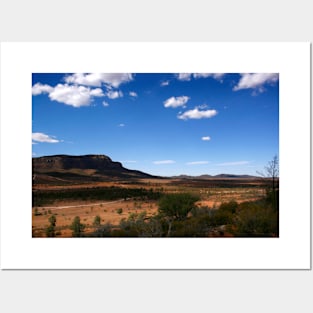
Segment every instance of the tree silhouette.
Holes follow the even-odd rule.
[[[264,172],[258,172],[258,174],[265,178],[267,178],[269,183],[268,186],[267,196],[270,201],[271,199],[273,206],[273,208],[278,209],[278,202],[279,182],[279,163],[277,155],[275,155],[272,160],[268,162],[268,163],[264,168]]]

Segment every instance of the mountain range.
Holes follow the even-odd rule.
[[[113,161],[107,155],[101,155],[92,154],[79,156],[67,155],[55,155],[32,158],[33,181],[37,183],[46,183],[60,181],[68,182],[103,181],[107,181],[125,179],[125,180],[149,178],[151,179],[156,178],[160,179],[165,177],[154,176],[137,170],[131,170],[123,167],[122,163]],[[205,174],[207,175],[194,176],[184,175],[168,177],[166,178],[181,179],[234,179],[241,178],[252,179],[258,177],[247,175],[222,174],[213,176]]]

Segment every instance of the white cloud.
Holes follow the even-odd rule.
[[[78,73],[68,76],[65,77],[65,81],[68,83],[81,84],[81,85],[94,86],[100,87],[102,83],[115,88],[118,88],[121,84],[129,82],[129,81],[133,80],[133,78],[132,74],[128,73],[93,73],[89,74]]]
[[[108,98],[112,99],[116,99],[122,97],[123,97],[123,93],[120,91],[110,91],[112,90],[109,91],[105,94]]]
[[[177,79],[183,81],[190,81],[191,79],[192,73],[180,73],[176,75]]]
[[[101,88],[94,88],[96,89],[92,89],[90,90],[90,94],[91,96],[100,97],[104,96],[103,92]]]
[[[216,164],[219,166],[234,166],[245,165],[251,163],[248,161],[237,161],[233,162],[228,162]]]
[[[190,165],[202,165],[207,164],[210,162],[208,161],[195,161],[191,162],[188,162],[185,164]]]
[[[120,127],[125,127],[125,124],[121,123],[117,126]]]
[[[203,136],[201,139],[204,141],[209,141],[212,139],[208,136]]]
[[[191,98],[187,96],[181,96],[179,97],[171,97],[168,99],[164,101],[164,105],[166,108],[170,107],[175,108],[180,106],[184,106],[188,101]]]
[[[49,92],[53,91],[53,87],[50,86],[46,84],[44,85],[40,83],[36,83],[32,88],[32,95],[37,96],[35,95],[39,95],[43,93],[51,93]]]
[[[261,92],[265,90],[264,89],[263,87],[265,84],[277,82],[279,78],[279,74],[275,73],[255,73],[253,74],[248,73],[242,74],[241,73],[241,77],[238,83],[232,90],[237,91],[243,89],[257,89]]]
[[[176,162],[172,160],[162,160],[160,161],[154,161],[153,163],[157,165],[164,164],[173,164]]]
[[[133,91],[130,91],[129,94],[131,97],[138,97],[137,93]]]
[[[166,80],[168,81],[165,81],[161,82],[160,86],[168,86],[170,82],[171,81]]]
[[[216,73],[212,74],[212,76],[214,79],[221,80],[222,76],[223,78],[225,74],[226,75],[225,73]]]
[[[90,89],[89,87],[63,84],[59,84],[55,86],[51,92],[49,92],[49,98],[52,100],[69,105],[74,107],[89,106],[92,100],[92,97],[100,97],[104,96],[102,89],[98,88],[94,89]]]
[[[102,103],[104,107],[108,107],[109,105],[110,104],[105,101],[102,102]]]
[[[96,73],[87,74],[79,73],[75,73],[75,74],[67,76],[64,79],[66,83],[73,84],[78,84],[90,86],[96,86],[100,87],[102,82],[101,75],[102,74]]]
[[[55,136],[50,136],[43,133],[39,133],[35,132],[37,133],[32,133],[32,139],[34,142],[49,143],[58,143],[61,141],[56,139],[55,140]]]
[[[103,97],[104,95],[102,89],[98,88],[92,89],[88,87],[82,86],[63,84],[59,84],[54,87],[47,85],[43,85],[37,82],[32,88],[32,95],[39,95],[43,93],[48,93],[49,98],[54,101],[55,101],[76,107],[85,106],[89,106],[91,102],[93,97]]]
[[[222,77],[226,74],[224,73],[180,73],[175,75],[178,80],[185,81],[190,81],[192,77],[196,79],[201,78],[206,78],[211,77],[217,80],[222,81]]]
[[[220,80],[221,82],[222,77],[226,74],[224,73],[195,73],[194,72],[193,77],[197,79],[198,78],[205,78],[212,77],[217,80]]]
[[[197,106],[195,109],[191,110],[189,110],[183,113],[178,115],[178,119],[186,120],[189,119],[195,119],[210,118],[216,115],[217,113],[217,111],[213,109],[214,110],[199,110],[199,109]]]
[[[193,77],[197,79],[198,78],[206,78],[212,75],[213,74],[207,73],[195,73],[194,72]]]

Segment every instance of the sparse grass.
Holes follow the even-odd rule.
[[[99,215],[101,219],[101,225],[107,223],[112,223],[113,230],[117,228],[121,219],[126,216],[127,218],[132,213],[140,214],[142,211],[146,211],[148,219],[158,211],[157,200],[143,197],[140,194],[135,197],[128,196],[125,202],[121,197],[121,201],[107,205],[102,203],[97,205],[95,199],[89,199],[87,191],[84,195],[86,200],[81,202],[81,198],[77,197],[73,200],[60,197],[54,205],[59,206],[68,206],[86,204],[90,203],[90,207],[82,207],[63,209],[59,213],[63,218],[58,219],[58,224],[62,229],[61,237],[70,237],[72,232],[68,229],[76,214],[83,218],[84,224],[87,222],[91,223],[95,215]],[[252,187],[248,186],[239,188],[235,187],[216,187],[212,188],[205,185],[211,183],[210,181],[192,182],[186,181],[176,185],[176,181],[163,180],[155,184],[151,183],[146,186],[144,181],[140,182],[123,182],[123,186],[128,185],[130,189],[135,188],[143,194],[149,194],[149,188],[154,187],[153,192],[167,193],[178,192],[185,192],[194,194],[200,196],[201,199],[197,205],[200,206],[208,206],[216,209],[220,206],[221,202],[228,202],[232,200],[236,201],[240,203],[244,201],[253,201],[264,196],[264,190],[260,187]],[[47,218],[43,214],[51,214],[45,207],[37,208],[38,216],[35,214],[36,208],[33,212],[33,232],[36,236],[45,235],[43,230],[46,225]],[[190,232],[196,224],[202,222],[196,219],[188,224]],[[86,236],[92,232],[94,228],[92,226],[84,231]],[[59,195],[67,194],[67,192],[59,192]],[[77,188],[76,196],[81,188]],[[112,185],[120,183],[111,182]],[[121,187],[124,191],[129,189]],[[178,230],[180,225],[176,225]],[[47,193],[51,192],[48,189]]]

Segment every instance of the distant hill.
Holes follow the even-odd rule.
[[[221,174],[213,176],[216,178],[243,178],[248,179],[259,178],[261,177],[249,175],[242,175],[226,174]]]
[[[50,156],[45,156],[32,159],[33,175],[33,181],[40,183],[47,183],[57,181],[69,182],[78,181],[101,181],[119,179],[159,178],[140,171],[127,169],[123,167],[121,163],[112,161],[107,155],[82,155],[78,156],[68,155],[52,155]]]
[[[172,178],[179,179],[197,179],[197,180],[201,179],[205,180],[206,179],[256,179],[261,177],[249,175],[243,175],[227,174],[211,175],[205,174],[203,175],[197,176],[181,175],[177,176],[173,176]]]

